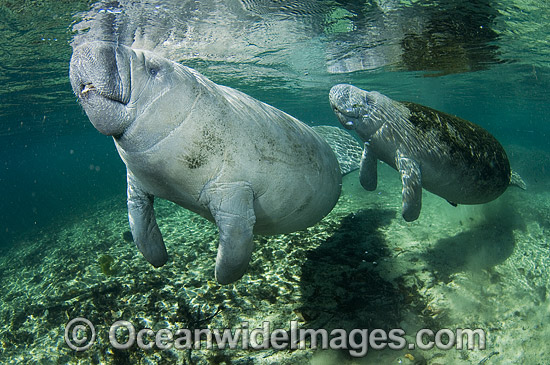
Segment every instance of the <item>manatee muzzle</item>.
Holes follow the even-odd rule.
[[[356,92],[358,89],[351,85],[340,84],[331,88],[329,98],[332,109],[342,124],[347,129],[354,129],[356,125],[364,116],[366,111],[365,108],[366,99],[361,94]]]
[[[130,49],[126,47],[119,47],[114,42],[97,42],[85,43],[76,48],[73,52],[70,64],[70,78],[72,87],[80,102],[93,125],[102,133],[108,135],[120,135],[128,125],[129,117],[125,106],[130,102],[131,90],[131,60],[132,54]]]
[[[130,69],[130,60],[127,54],[127,50],[109,42],[90,42],[82,45],[75,49],[71,58],[70,73],[71,84],[76,95],[80,97],[86,97],[92,90],[105,98],[125,104],[129,103],[130,97],[131,82]]]

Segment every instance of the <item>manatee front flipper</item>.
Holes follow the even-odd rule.
[[[359,176],[360,182],[364,189],[371,191],[375,191],[377,184],[377,159],[376,157],[370,148],[368,142],[365,142],[360,164],[360,169]]]
[[[253,207],[254,195],[251,185],[245,182],[223,183],[210,182],[206,185],[201,193],[200,202],[207,205],[219,229],[219,243],[216,261],[215,276],[219,284],[228,284],[241,278],[247,268],[253,249],[253,227],[256,220]]]
[[[127,177],[128,184],[127,193],[128,197],[127,199],[129,223],[134,241],[136,245],[147,261],[156,267],[162,266],[167,262],[168,257],[161,233],[156,221],[153,207],[154,197],[144,191],[138,186],[132,173],[128,170]]]
[[[402,217],[408,222],[416,220],[421,212],[422,187],[421,171],[419,164],[415,161],[406,157],[399,152],[397,154],[396,165],[401,176],[402,184]]]

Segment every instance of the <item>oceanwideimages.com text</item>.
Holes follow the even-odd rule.
[[[149,328],[137,330],[130,321],[121,320],[112,324],[109,329],[109,342],[112,347],[122,350],[136,347],[144,350],[157,349],[161,350],[174,349],[178,350],[201,349],[251,349],[255,350],[266,349],[284,350],[317,349],[347,350],[352,357],[364,357],[370,349],[381,350],[388,348],[393,350],[416,349],[429,350],[435,348],[442,350],[448,350],[454,348],[459,350],[466,349],[472,350],[476,348],[482,350],[486,348],[486,338],[484,329],[441,329],[437,331],[422,329],[417,331],[412,342],[407,340],[405,331],[401,329],[354,329],[350,330],[338,329],[333,330],[300,328],[297,321],[291,321],[288,329],[272,328],[270,321],[263,321],[261,327],[250,328],[249,322],[242,322],[239,328],[227,329],[186,329],[160,329],[155,331]],[[68,346],[77,351],[84,351],[92,346],[96,338],[95,326],[86,318],[75,318],[68,323],[65,329],[65,340]]]

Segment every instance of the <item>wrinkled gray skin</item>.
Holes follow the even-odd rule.
[[[168,258],[162,236],[156,222],[153,207],[154,196],[170,200],[216,223],[219,230],[219,243],[215,273],[219,283],[226,284],[238,279],[245,273],[253,247],[253,233],[274,234],[296,231],[315,224],[331,210],[337,201],[341,188],[341,175],[337,160],[329,145],[307,126],[285,113],[233,89],[215,84],[194,70],[150,53],[107,42],[89,42],[74,49],[70,66],[71,84],[91,122],[101,133],[113,136],[116,147],[127,168],[129,221],[135,243],[146,259],[156,267],[164,265]]]
[[[462,119],[418,104],[395,101],[377,92],[368,92],[351,85],[340,84],[333,87],[329,95],[330,103],[337,117],[345,128],[356,131],[365,144],[360,166],[360,181],[365,190],[375,190],[377,183],[377,159],[384,161],[400,173],[402,181],[402,215],[406,221],[413,221],[418,218],[421,208],[422,188],[446,199],[452,204],[477,204],[491,201],[503,193],[510,183],[511,176],[515,185],[525,188],[525,184],[517,174],[512,175],[507,157],[504,150],[497,140],[481,127]]]

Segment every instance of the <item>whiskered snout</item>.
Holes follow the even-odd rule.
[[[90,97],[94,93],[103,97],[125,104],[129,103],[131,83],[129,57],[123,54],[126,50],[119,48],[116,44],[109,42],[89,42],[81,45],[74,50],[70,64],[70,78],[72,87],[75,94],[83,101]]]
[[[352,85],[344,84],[340,84],[332,87],[329,94],[329,100],[332,108],[339,120],[346,129],[354,129],[358,120],[365,114],[365,102],[364,91],[361,90]]]
[[[132,120],[132,116],[127,107],[130,101],[132,84],[131,75],[131,66],[133,51],[129,48],[110,42],[95,41],[83,44],[75,48],[71,58],[69,74],[72,88],[94,127],[104,135],[121,136]]]

